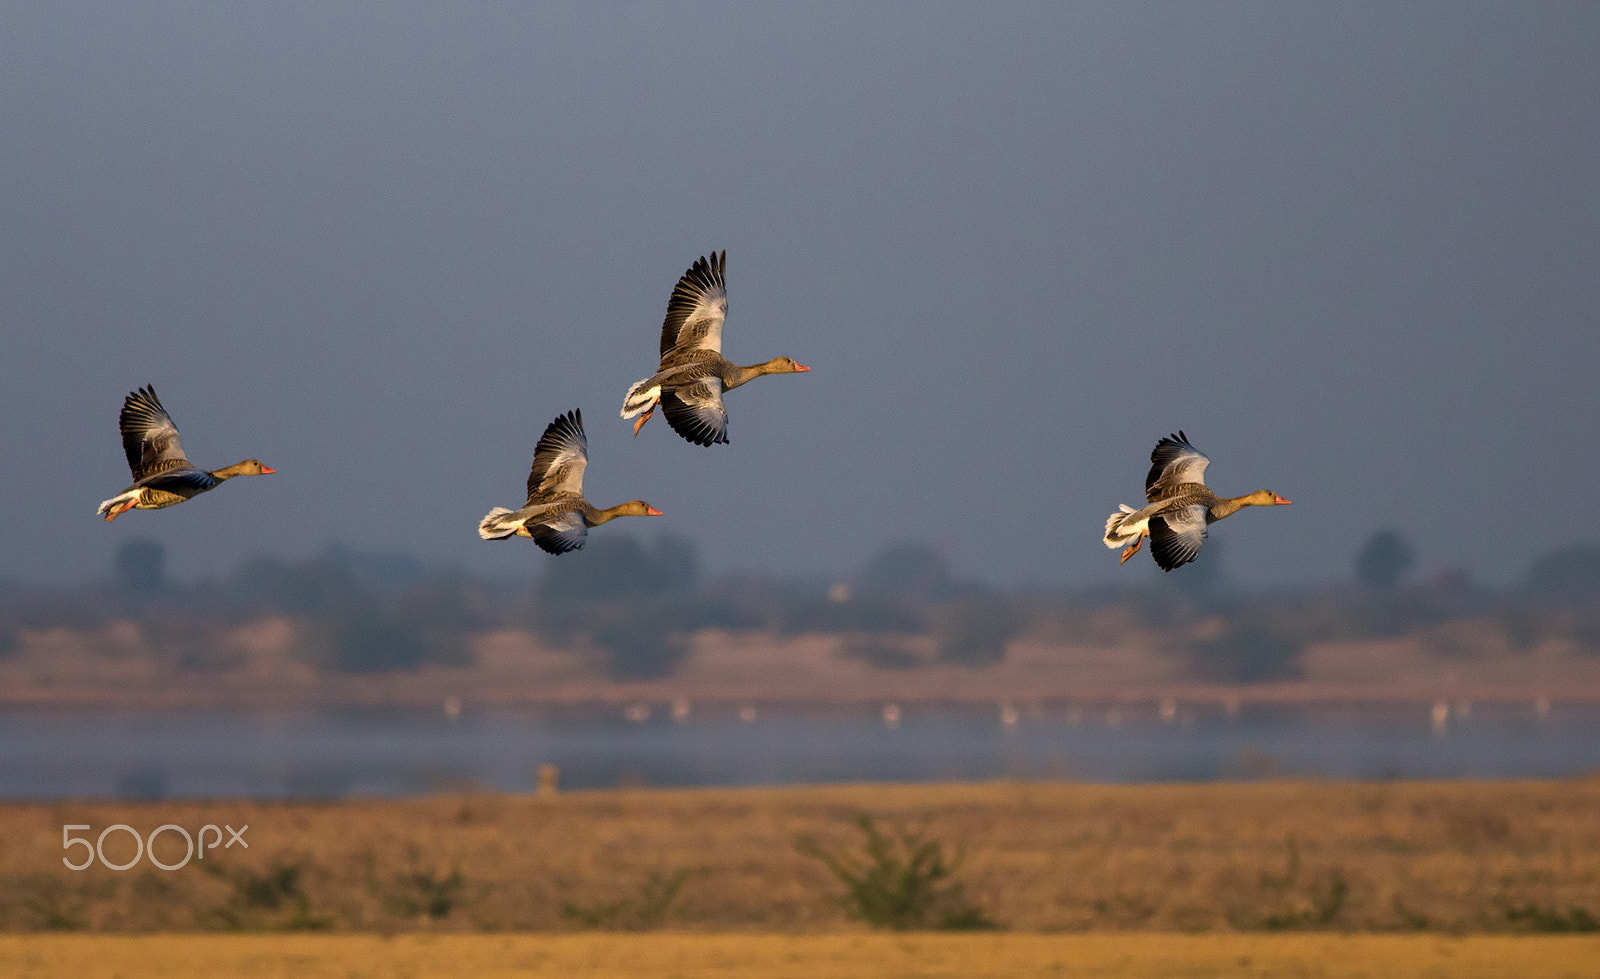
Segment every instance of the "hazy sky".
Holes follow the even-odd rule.
[[[1514,579],[1534,555],[1593,539],[1600,353],[1600,3],[485,4],[349,3],[0,5],[0,412],[7,496],[0,522],[0,574],[43,583],[99,577],[127,539],[162,540],[175,577],[208,576],[256,553],[303,558],[333,541],[447,561],[488,574],[535,572],[554,560],[524,540],[482,543],[474,526],[491,505],[519,506],[535,440],[555,414],[581,407],[590,437],[587,495],[600,507],[641,497],[667,513],[594,530],[694,537],[708,569],[843,575],[896,540],[935,543],[958,573],[1008,583],[1082,584],[1159,575],[1144,554],[1124,568],[1099,540],[1106,514],[1139,498],[1154,440],[1180,427],[1213,459],[1209,482],[1224,494],[1271,488],[1295,506],[1244,513],[1212,529],[1224,573],[1246,586],[1343,578],[1375,529],[1397,527],[1417,546],[1422,573],[1456,567],[1492,584]],[[789,354],[813,371],[760,380],[728,396],[731,444],[707,449],[682,442],[658,417],[636,441],[617,412],[627,386],[652,372],[668,293],[695,257],[728,249],[727,356],[743,364]],[[180,507],[101,522],[93,508],[129,484],[115,424],[124,394],[154,383],[196,463],[213,469],[253,455],[279,474],[236,481]]]

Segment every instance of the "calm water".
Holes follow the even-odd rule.
[[[1106,782],[1196,781],[1287,775],[1335,778],[1564,777],[1600,771],[1600,705],[1557,703],[1540,710],[1534,704],[1416,705],[1306,709],[1246,706],[1232,717],[1216,705],[1028,708],[939,711],[910,704],[892,727],[878,707],[759,710],[744,718],[730,705],[705,705],[676,720],[664,704],[624,716],[623,708],[463,710],[453,719],[441,711],[229,712],[0,711],[0,798],[320,797],[405,795],[466,788],[528,791],[541,764],[558,765],[562,787],[663,786],[736,786],[869,781],[1064,779]]]

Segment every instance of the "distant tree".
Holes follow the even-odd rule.
[[[400,588],[417,582],[429,576],[429,568],[416,556],[402,552],[369,552],[357,550],[346,544],[335,542],[325,547],[318,563],[336,571],[349,579],[384,588]]]
[[[616,678],[647,678],[669,675],[689,649],[686,638],[696,625],[699,605],[692,594],[698,575],[698,558],[690,540],[665,536],[648,545],[625,534],[592,535],[584,548],[552,560],[539,582],[535,616],[545,637],[564,644],[585,637],[603,652],[607,671]]]
[[[917,634],[927,629],[927,611],[920,603],[870,589],[858,589],[856,593],[835,599],[824,593],[804,593],[797,590],[784,598],[778,619],[781,630],[790,634],[815,633],[886,633]]]
[[[650,601],[640,605],[619,603],[609,609],[592,630],[593,641],[604,653],[607,672],[617,679],[650,679],[670,675],[688,651],[688,634],[674,629],[669,610],[659,601]]]
[[[356,673],[382,672],[415,668],[429,659],[429,648],[421,631],[393,615],[387,615],[368,597],[362,596],[320,616],[327,641],[331,667],[339,672]]]
[[[1579,600],[1600,597],[1600,545],[1582,544],[1549,553],[1534,560],[1524,574],[1523,585],[1533,598],[1563,600]]]
[[[907,670],[925,665],[925,659],[915,651],[895,642],[871,637],[844,643],[840,649],[840,655],[846,659],[859,660],[876,669],[889,670]]]
[[[158,593],[165,588],[165,550],[161,542],[138,539],[125,542],[119,548],[115,557],[115,568],[118,580],[124,589],[131,594],[146,595]]]
[[[890,545],[873,557],[862,570],[858,579],[861,589],[937,601],[946,598],[957,589],[944,556],[928,544],[907,542]]]
[[[1018,630],[1018,617],[1006,601],[997,597],[970,597],[949,602],[941,608],[936,627],[938,658],[945,662],[974,667],[993,665],[1003,661],[1007,643]]]
[[[242,608],[275,612],[290,615],[314,615],[333,612],[351,603],[361,592],[347,567],[321,559],[292,563],[269,557],[256,557],[246,561],[238,568],[226,586],[230,599]]]
[[[1190,670],[1197,678],[1237,683],[1251,683],[1271,680],[1297,678],[1304,673],[1299,659],[1304,646],[1300,639],[1270,622],[1253,616],[1233,616],[1219,635],[1192,643],[1190,651]]]
[[[412,582],[395,593],[394,599],[398,613],[406,620],[426,629],[472,630],[488,624],[490,599],[483,594],[481,583],[459,573],[439,573]]]
[[[692,543],[678,538],[664,537],[648,547],[636,538],[622,534],[596,535],[591,536],[583,549],[566,554],[551,562],[540,581],[539,590],[543,597],[584,601],[645,596],[692,589],[696,581],[698,560]]]
[[[1391,530],[1381,530],[1370,537],[1358,553],[1355,563],[1356,579],[1364,586],[1376,589],[1390,589],[1399,584],[1414,568],[1416,557],[1414,549],[1398,532]]]
[[[412,669],[425,664],[459,665],[470,661],[468,635],[488,620],[489,604],[478,582],[452,570],[432,571],[404,554],[371,555],[332,545],[316,558],[294,562],[259,556],[245,562],[220,586],[216,596],[236,615],[279,614],[304,622],[319,639],[305,650],[310,659],[336,672],[365,673]]]

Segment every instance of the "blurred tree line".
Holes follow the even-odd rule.
[[[260,556],[217,578],[186,584],[170,580],[160,542],[130,540],[116,553],[108,579],[76,586],[33,587],[0,581],[0,658],[15,648],[20,629],[92,628],[133,620],[172,666],[186,670],[225,670],[235,665],[218,632],[275,615],[293,620],[303,641],[296,654],[319,670],[355,674],[470,663],[471,636],[492,629],[528,629],[552,644],[580,651],[617,679],[670,676],[687,652],[692,634],[706,628],[837,635],[844,654],[886,669],[914,669],[939,662],[977,669],[1001,661],[1014,638],[1081,645],[1116,645],[1134,630],[1157,635],[1193,678],[1246,684],[1297,677],[1303,652],[1312,641],[1422,636],[1440,653],[1467,655],[1446,625],[1464,621],[1498,632],[1517,650],[1560,638],[1600,656],[1600,545],[1577,545],[1541,556],[1507,589],[1487,589],[1456,573],[1413,582],[1416,551],[1397,531],[1379,530],[1356,551],[1349,582],[1255,594],[1227,587],[1224,546],[1214,541],[1201,561],[1177,574],[1128,575],[1131,582],[1110,587],[999,590],[955,574],[942,551],[922,543],[891,544],[851,575],[836,581],[797,580],[765,575],[705,577],[691,541],[669,536],[645,540],[618,533],[595,536],[580,552],[538,561],[539,573],[514,581],[492,580],[399,554],[373,554],[335,545],[302,561]]]

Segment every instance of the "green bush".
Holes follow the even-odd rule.
[[[223,904],[201,915],[201,924],[226,930],[265,931],[325,930],[333,926],[333,918],[312,914],[309,897],[303,887],[301,876],[307,865],[307,860],[290,862],[278,861],[263,869],[246,868],[231,870],[207,864],[205,870],[227,881],[232,887],[231,893]]]
[[[453,864],[448,874],[424,865],[418,850],[413,846],[408,849],[406,868],[390,876],[387,882],[380,881],[372,865],[373,859],[369,853],[369,882],[380,895],[387,910],[403,918],[441,920],[447,918],[460,905],[466,882],[459,865]]]
[[[998,924],[966,899],[963,883],[953,878],[962,860],[961,852],[947,858],[942,842],[927,838],[925,831],[896,827],[889,832],[881,831],[870,816],[861,815],[854,821],[865,837],[862,854],[857,855],[840,848],[827,848],[807,834],[796,839],[796,847],[802,855],[818,858],[847,889],[840,901],[851,916],[874,927],[895,930],[974,930],[998,928]]]
[[[563,905],[562,912],[564,917],[586,928],[640,931],[651,930],[660,926],[689,876],[689,870],[681,868],[670,872],[654,868],[642,880],[635,895],[590,903],[569,902]]]

